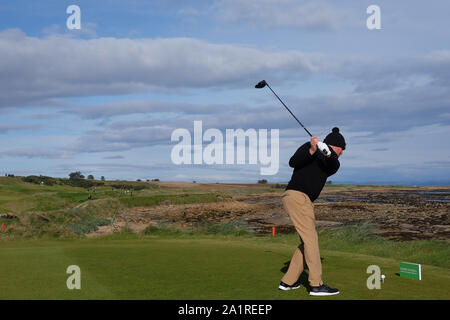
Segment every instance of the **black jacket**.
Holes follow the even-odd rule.
[[[294,170],[291,179],[286,188],[286,190],[295,190],[300,191],[308,195],[311,201],[313,201],[317,199],[325,184],[328,177],[336,173],[340,166],[337,154],[330,147],[331,157],[324,156],[318,149],[312,156],[309,151],[311,145],[309,141],[300,147],[290,159],[289,164]]]

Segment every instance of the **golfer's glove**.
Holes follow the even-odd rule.
[[[324,156],[329,157],[331,154],[331,152],[327,144],[324,143],[319,141],[317,144],[317,146],[320,151]]]

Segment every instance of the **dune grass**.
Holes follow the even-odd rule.
[[[159,205],[163,203],[172,204],[181,204],[200,203],[215,202],[219,201],[218,195],[213,193],[207,193],[203,194],[180,194],[158,195],[147,196],[125,197],[121,197],[120,201],[123,205],[127,207],[148,206],[154,206]]]
[[[397,259],[442,267],[450,269],[450,246],[448,241],[442,240],[427,240],[397,241],[387,240],[375,235],[374,230],[372,225],[368,223],[360,223],[346,226],[332,230],[320,230],[319,233],[320,244],[329,250],[333,250],[366,254],[386,258]]]
[[[25,182],[19,177],[0,177],[0,212],[19,214],[35,211],[45,212],[70,208],[87,201],[90,195],[92,200],[105,199],[119,199],[124,206],[129,207],[158,205],[165,201],[172,204],[181,204],[222,201],[218,195],[225,197],[238,194],[248,194],[270,192],[282,192],[270,186],[256,186],[211,185],[195,184],[196,188],[191,188],[172,186],[161,186],[153,183],[120,181],[106,181],[104,185],[89,189],[71,186],[63,183],[50,186]],[[134,188],[133,192],[125,192]]]

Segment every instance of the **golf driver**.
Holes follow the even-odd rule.
[[[311,137],[313,136],[312,135],[306,128],[298,119],[286,105],[272,89],[268,83],[264,80],[261,81],[255,85],[255,88],[259,89],[263,88],[267,86],[283,105],[301,126],[309,135]],[[323,154],[328,157],[331,153],[328,146],[324,143],[319,141],[317,145],[317,146],[321,152]]]

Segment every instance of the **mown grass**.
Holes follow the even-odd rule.
[[[254,237],[212,234],[206,235],[185,235],[161,234],[141,235],[124,232],[95,239],[82,239],[18,241],[4,243],[0,252],[0,272],[3,277],[0,286],[0,299],[234,299],[321,299],[309,296],[305,287],[287,292],[277,290],[277,286],[284,272],[298,241],[294,236],[266,237]],[[450,299],[448,288],[450,277],[447,269],[424,265],[422,282],[398,277],[399,260],[321,248],[324,281],[341,290],[341,295],[323,298],[328,300],[343,299]],[[381,290],[370,290],[366,287],[367,267],[374,264],[379,266],[386,277]],[[68,290],[66,286],[68,265],[78,265],[81,270],[81,290]],[[306,271],[301,277],[302,285],[307,283]]]

